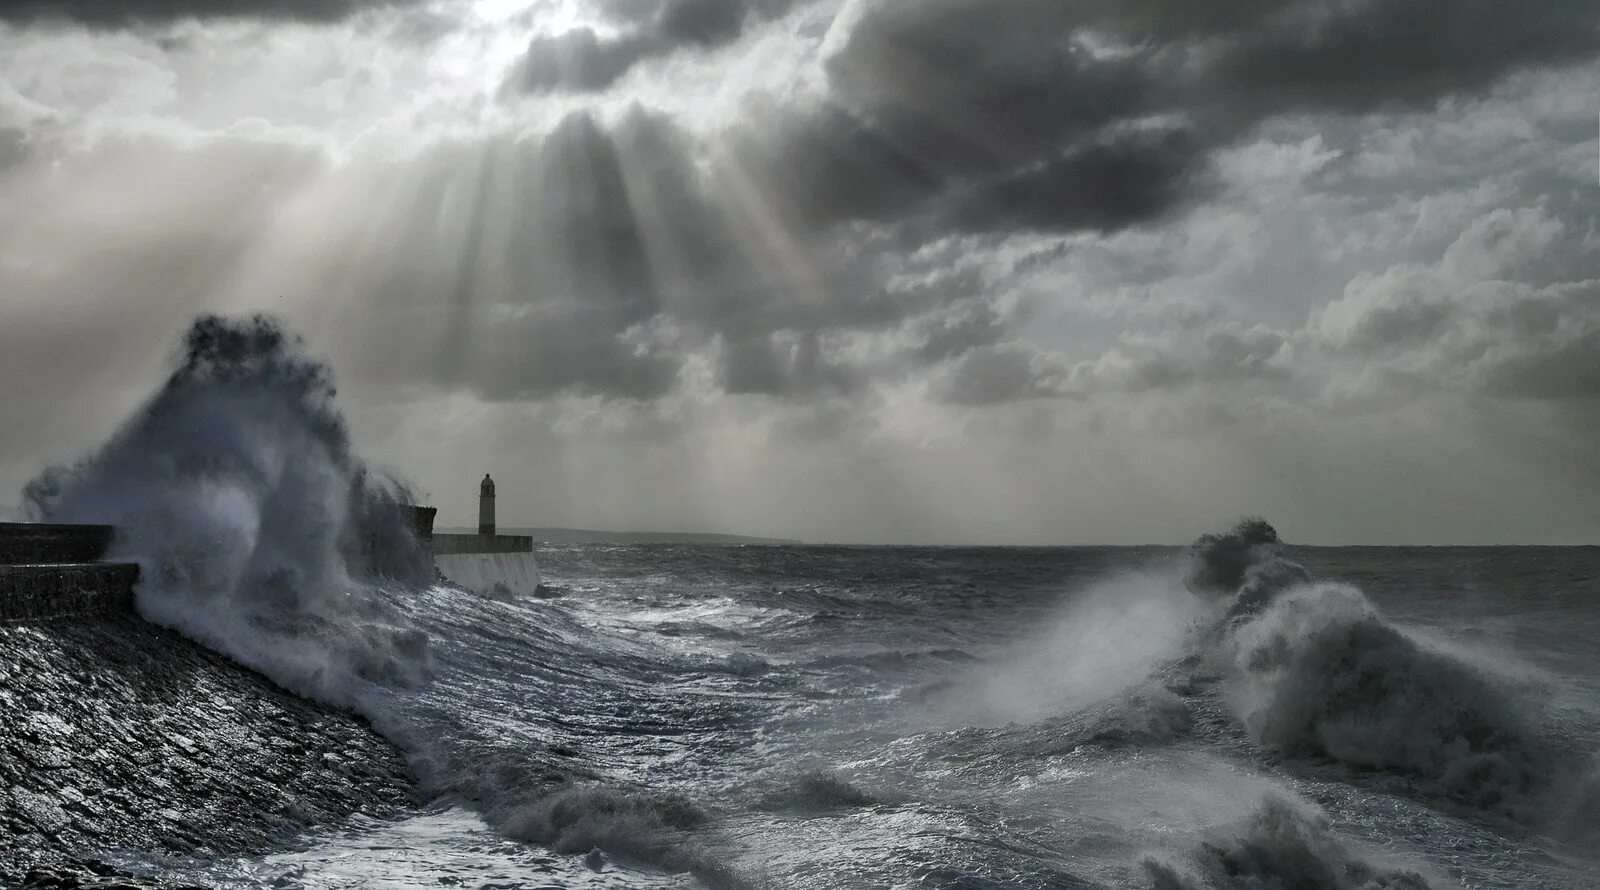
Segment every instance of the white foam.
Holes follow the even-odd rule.
[[[982,666],[951,690],[946,707],[948,715],[962,722],[992,724],[1043,719],[1092,704],[1145,681],[1162,664],[1182,654],[1192,628],[1209,610],[1205,604],[1185,592],[1176,578],[1166,574],[1128,572],[1100,580],[1076,595],[1037,631],[1014,643],[998,658]]]
[[[427,558],[409,532],[407,495],[401,486],[370,471],[353,456],[326,371],[269,321],[202,318],[191,328],[178,366],[163,387],[100,450],[75,467],[50,469],[24,492],[36,514],[57,521],[110,523],[119,529],[110,555],[142,565],[136,603],[145,618],[175,629],[268,675],[291,691],[358,710],[366,686],[414,686],[426,681],[429,668],[427,639],[386,606],[377,585],[383,572],[403,582],[422,580]]]

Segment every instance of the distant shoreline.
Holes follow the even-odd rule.
[[[1126,549],[1187,550],[1189,543],[1107,544],[1004,544],[982,543],[888,543],[820,541],[692,532],[642,532],[540,527],[498,527],[497,532],[502,534],[531,536],[536,543],[559,544],[599,543],[604,544],[705,544],[830,547],[871,549],[1020,549],[1036,550],[1073,549]],[[1404,543],[1386,544],[1360,543],[1316,544],[1299,543],[1289,545],[1291,549],[1326,550],[1351,549],[1430,549],[1439,550],[1462,549],[1579,549],[1600,547],[1593,543],[1461,543],[1427,544]],[[466,527],[441,527],[435,530],[440,533],[473,534],[477,529]]]
[[[642,544],[660,543],[664,544],[797,545],[807,543],[799,540],[709,533],[643,532],[613,531],[543,527],[500,527],[495,530],[500,534],[531,536],[537,542],[556,544],[585,543]],[[473,533],[477,529],[464,527],[443,527],[435,530],[440,533]]]

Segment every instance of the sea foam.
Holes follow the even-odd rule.
[[[266,674],[293,692],[357,710],[365,686],[417,686],[429,677],[427,636],[402,622],[374,591],[379,583],[422,583],[430,574],[427,554],[409,531],[407,490],[354,457],[327,370],[305,355],[298,342],[265,317],[237,321],[203,316],[188,329],[178,363],[164,384],[105,445],[75,466],[50,468],[29,484],[23,495],[34,516],[52,521],[109,523],[118,527],[110,557],[139,562],[143,579],[136,590],[138,610],[150,621],[173,628]]]
[[[204,317],[193,322],[169,379],[105,444],[76,465],[50,468],[30,483],[23,494],[33,516],[53,521],[110,523],[119,529],[111,557],[139,562],[143,572],[135,597],[140,613],[256,670],[293,692],[359,713],[406,751],[425,791],[471,803],[491,823],[511,836],[579,854],[598,847],[676,870],[691,870],[716,887],[735,880],[690,837],[708,818],[688,799],[643,788],[612,787],[581,770],[557,768],[537,745],[509,742],[490,747],[425,695],[436,674],[435,647],[394,598],[423,595],[434,580],[430,556],[412,533],[406,486],[374,470],[354,454],[328,370],[272,319]]]
[[[1331,758],[1357,767],[1395,771],[1424,778],[1436,790],[1461,801],[1523,819],[1535,819],[1555,791],[1556,777],[1572,773],[1572,757],[1542,742],[1546,705],[1534,690],[1494,671],[1488,664],[1432,644],[1386,619],[1361,590],[1343,584],[1314,582],[1306,568],[1290,559],[1275,530],[1263,520],[1250,518],[1225,534],[1204,536],[1192,548],[1189,588],[1226,604],[1228,618],[1213,644],[1227,671],[1226,698],[1255,742],[1291,754]]]

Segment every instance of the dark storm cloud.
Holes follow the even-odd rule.
[[[998,18],[988,6],[945,3],[933,12],[899,3],[873,8],[826,64],[831,91],[826,103],[788,118],[761,121],[740,150],[783,173],[785,203],[811,221],[892,220],[916,210],[932,198],[962,192],[960,217],[983,221],[982,205],[1004,198],[1029,173],[1044,179],[1086,173],[1095,158],[1077,141],[1121,120],[1150,101],[1151,72],[1136,59],[1104,61],[1066,42],[1068,18],[1055,8],[1026,7]]]
[[[1483,90],[1511,70],[1526,66],[1553,66],[1593,57],[1600,45],[1600,6],[1580,0],[1544,0],[1509,4],[1495,0],[1460,0],[1445,7],[1427,0],[1367,0],[1351,3],[1289,3],[1251,29],[1226,37],[1207,85],[1269,112],[1288,110],[1366,111],[1386,107],[1428,107],[1440,97]]]
[[[1199,151],[1190,134],[1182,131],[1130,133],[1072,149],[1033,166],[975,183],[954,195],[943,218],[960,231],[1067,231],[1087,229],[1115,229],[1154,219],[1192,195],[1202,175]]]
[[[636,110],[607,125],[588,112],[573,113],[545,136],[438,147],[384,185],[405,212],[362,215],[374,251],[353,290],[381,294],[399,331],[365,357],[376,377],[458,386],[495,399],[537,398],[561,391],[646,399],[672,389],[691,356],[708,355],[716,384],[730,392],[793,396],[856,392],[872,382],[935,370],[952,402],[983,403],[1083,391],[1147,391],[1205,381],[1270,377],[1278,343],[1219,335],[1142,351],[1124,345],[1085,369],[1024,347],[991,301],[992,281],[959,281],[915,292],[886,285],[908,253],[945,236],[1114,231],[1161,220],[1207,196],[1211,156],[1275,114],[1424,107],[1442,97],[1479,91],[1516,68],[1562,63],[1594,54],[1599,12],[1589,4],[1540,0],[1515,6],[1464,0],[1475,15],[1444,16],[1417,0],[1327,3],[1269,0],[1193,4],[1166,0],[882,0],[837,27],[824,62],[826,93],[756,113],[710,154],[668,118]],[[534,40],[510,85],[518,91],[602,90],[645,58],[717,47],[788,10],[791,0],[612,0],[617,37],[585,29]],[[210,14],[332,19],[379,3],[364,0],[22,1],[0,15],[33,19],[47,14],[104,24]],[[1541,372],[1505,365],[1495,386],[1529,388]],[[0,129],[0,166],[25,144]],[[881,339],[851,353],[844,335]],[[1586,340],[1552,345],[1583,355]],[[1431,343],[1431,330],[1406,335]]]
[[[1198,4],[1173,0],[1065,3],[1058,0],[889,0],[865,8],[825,63],[831,92],[821,104],[759,122],[739,149],[748,162],[784,171],[775,189],[799,219],[812,222],[929,220],[937,232],[1114,230],[1155,220],[1203,196],[1210,156],[1270,117],[1301,112],[1363,112],[1395,108],[1425,108],[1445,97],[1483,91],[1510,71],[1591,59],[1600,48],[1600,5],[1561,0],[1515,4],[1475,0],[1446,9],[1425,0],[1270,0]]]
[[[605,89],[640,62],[688,47],[707,49],[726,44],[741,35],[748,20],[769,18],[782,13],[792,0],[664,0],[657,4],[613,4],[613,10],[631,21],[618,36],[601,37],[591,28],[579,28],[555,35],[535,36],[504,85],[508,93],[585,92]]]
[[[239,18],[328,22],[341,20],[366,9],[410,5],[418,0],[8,0],[0,5],[0,20],[16,22],[74,22],[96,27],[116,27],[167,23],[193,18]]]
[[[947,311],[974,289],[926,305],[898,300],[870,277],[829,284],[825,299],[796,300],[754,284],[762,258],[746,255],[719,204],[715,170],[732,168],[757,189],[776,226],[804,244],[854,222],[887,223],[920,244],[945,236],[1110,231],[1157,222],[1210,195],[1212,156],[1273,116],[1312,112],[1350,113],[1424,107],[1445,97],[1477,93],[1518,68],[1560,64],[1595,54],[1597,11],[1578,4],[1541,0],[1514,13],[1485,7],[1481,17],[1439,24],[1443,37],[1423,26],[1438,15],[1414,0],[1333,4],[1304,2],[1226,3],[1205,9],[1155,0],[1114,3],[1014,0],[1000,16],[994,3],[975,0],[886,0],[841,23],[824,63],[828,89],[816,102],[766,108],[744,124],[712,165],[709,185],[688,174],[692,161],[624,183],[612,135],[592,130],[563,166],[589,171],[548,185],[558,195],[571,183],[584,183],[614,221],[592,256],[607,258],[588,278],[621,277],[623,285],[599,281],[601,292],[639,291],[653,296],[612,318],[618,325],[668,315],[717,343],[717,382],[728,391],[786,396],[849,392],[863,383],[938,366],[942,398],[969,405],[1051,395],[1166,390],[1202,384],[1281,379],[1281,336],[1262,330],[1216,329],[1186,342],[1122,344],[1095,361],[1067,367],[1059,357],[1005,342],[1007,323],[979,313],[954,321]],[[523,62],[523,88],[602,88],[649,54],[726,41],[753,12],[718,19],[719,6],[682,7],[683,21],[670,27],[669,6],[631,5],[638,28],[607,40],[585,31],[551,39]],[[701,261],[670,298],[650,276],[647,240],[629,229],[638,191],[647,183],[677,183],[672,217],[698,229]],[[854,365],[823,348],[832,332],[897,331],[897,355]],[[613,167],[616,186],[586,178]]]

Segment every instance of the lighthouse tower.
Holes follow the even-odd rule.
[[[491,536],[496,534],[495,501],[495,484],[487,472],[480,486],[480,505],[478,534],[484,536]]]

